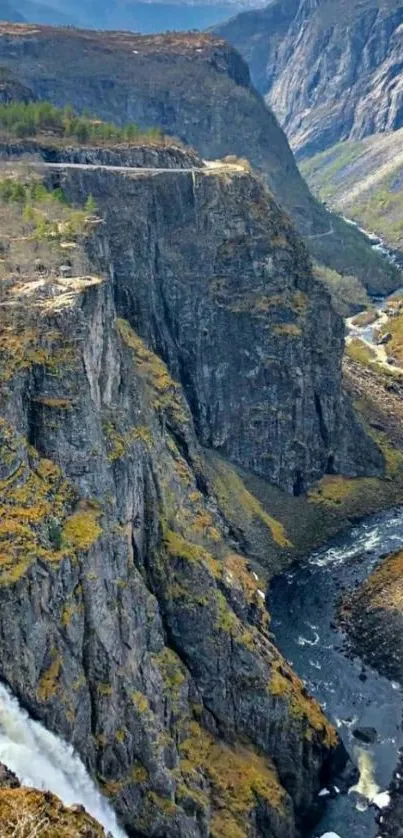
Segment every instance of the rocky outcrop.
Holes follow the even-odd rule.
[[[382,461],[377,450],[358,426],[340,388],[340,370],[344,332],[342,320],[333,313],[323,287],[313,279],[307,253],[282,213],[265,190],[249,173],[228,168],[179,174],[160,173],[151,179],[103,171],[68,170],[59,182],[71,201],[78,202],[91,192],[104,219],[92,244],[91,260],[109,268],[113,280],[118,314],[128,319],[148,345],[164,358],[174,378],[182,383],[192,411],[199,440],[245,468],[298,495],[328,471],[352,475],[380,473]],[[142,276],[142,283],[133,283],[133,276]],[[214,209],[214,229],[210,228]]]
[[[0,27],[0,63],[15,72],[39,97],[60,106],[71,105],[79,112],[88,111],[119,125],[132,121],[144,128],[154,126],[194,147],[203,158],[214,159],[231,154],[248,159],[254,168],[261,172],[279,201],[290,214],[317,260],[343,273],[353,274],[366,281],[369,271],[390,291],[399,285],[399,279],[395,271],[374,253],[359,232],[350,228],[340,219],[331,215],[311,195],[298,170],[284,134],[262,97],[252,86],[247,66],[238,53],[221,39],[195,33],[180,33],[149,37],[126,33],[110,33],[34,26],[4,26]],[[55,54],[61,57],[59,62],[54,61]]]
[[[293,486],[296,457],[306,465],[306,479],[322,463],[327,446],[339,439],[338,457],[351,469],[364,468],[364,454],[378,466],[379,455],[356,425],[353,438],[346,434],[353,414],[346,414],[338,379],[342,334],[325,292],[312,278],[305,251],[267,191],[247,173],[224,171],[197,174],[163,172],[152,176],[69,169],[48,176],[71,199],[95,197],[102,223],[41,192],[40,226],[30,190],[30,213],[2,201],[3,251],[7,273],[1,309],[0,375],[0,674],[29,711],[74,745],[131,834],[169,838],[268,838],[293,838],[317,810],[317,793],[345,756],[335,732],[271,642],[261,582],[229,527],[198,441],[219,447],[235,460],[257,461],[259,435],[262,458],[276,398],[300,397],[310,419],[277,417],[277,441],[265,471]],[[280,523],[263,512],[228,462],[225,467],[242,499],[279,547],[291,546]],[[250,443],[241,417],[254,406],[251,382],[260,395],[259,422],[250,422]],[[307,454],[286,441],[286,429],[305,436],[313,451]],[[321,341],[326,352],[326,379],[321,376]],[[347,447],[334,423],[345,422]],[[60,269],[69,259],[72,277]]]
[[[73,146],[57,144],[49,138],[47,142],[30,140],[12,141],[0,141],[0,159],[5,160],[15,159],[22,157],[36,158],[47,163],[68,163],[88,165],[154,169],[185,169],[202,168],[204,164],[200,157],[191,149],[171,144],[164,145],[164,141],[156,145],[151,142],[147,145],[134,143],[103,146]]]
[[[17,835],[23,836],[40,835],[47,836],[56,835],[60,838],[105,838],[105,831],[79,806],[65,807],[58,798],[50,793],[22,787],[17,778],[7,767],[0,763],[0,827],[2,838],[13,838]]]
[[[237,47],[250,63],[253,79],[272,107],[285,130],[295,152],[302,157],[309,156],[342,140],[361,138],[369,134],[395,129],[402,126],[402,36],[403,8],[393,0],[369,0],[337,3],[323,0],[277,0],[265,9],[244,13],[218,28],[219,33]]]
[[[36,99],[33,93],[28,87],[24,85],[5,68],[0,67],[0,104],[9,104],[12,102],[18,102],[27,103]]]

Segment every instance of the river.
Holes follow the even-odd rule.
[[[403,696],[398,684],[389,681],[348,653],[344,633],[335,625],[337,605],[343,591],[351,591],[368,576],[383,556],[403,546],[403,510],[397,509],[367,519],[314,553],[308,559],[272,582],[269,606],[276,643],[335,725],[354,763],[361,768],[360,793],[338,794],[329,802],[321,822],[309,838],[315,838],[332,831],[342,838],[375,838],[378,834],[376,819],[377,807],[368,804],[368,800],[387,790],[397,764],[398,750],[403,744]],[[360,745],[352,733],[358,727],[373,727],[378,733],[378,741],[372,746]]]
[[[348,752],[360,771],[358,787],[347,795],[336,794],[330,799],[322,820],[309,838],[315,838],[332,831],[342,838],[375,838],[378,834],[376,801],[380,804],[388,801],[382,793],[388,789],[397,765],[399,748],[403,746],[403,694],[398,684],[389,681],[361,662],[359,658],[350,656],[344,634],[337,626],[337,606],[343,592],[352,591],[365,580],[384,555],[403,547],[403,509],[396,509],[367,519],[312,554],[307,560],[273,582],[270,594],[270,610],[276,643],[336,726]],[[375,248],[393,264],[401,264],[396,254],[378,237],[363,230]],[[352,732],[359,727],[376,728],[378,741],[370,746],[360,745]],[[377,323],[364,327],[353,327],[349,322],[350,335],[359,337],[373,345]],[[382,318],[387,299],[373,300]]]

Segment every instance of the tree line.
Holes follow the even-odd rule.
[[[0,130],[10,136],[18,138],[33,138],[43,134],[50,134],[59,137],[73,140],[81,144],[92,143],[131,142],[138,140],[152,142],[163,142],[164,136],[159,128],[141,129],[137,124],[129,124],[123,127],[119,127],[111,123],[101,121],[89,115],[76,115],[71,107],[58,108],[47,102],[12,102],[0,105]]]

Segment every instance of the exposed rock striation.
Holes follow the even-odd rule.
[[[230,531],[198,440],[219,448],[235,460],[247,461],[293,488],[297,461],[304,482],[326,466],[330,452],[348,469],[381,468],[380,452],[367,440],[344,401],[339,382],[342,329],[322,287],[314,282],[306,252],[264,187],[244,172],[131,174],[63,168],[48,179],[64,189],[68,201],[95,197],[101,223],[40,192],[42,215],[38,226],[31,192],[29,214],[10,203],[2,206],[3,254],[9,269],[3,288],[0,342],[0,673],[31,713],[73,743],[132,835],[172,838],[293,838],[317,809],[318,791],[345,758],[335,732],[271,642],[261,583]],[[277,398],[291,406],[289,390],[307,413],[307,423],[295,411],[292,421],[279,415],[271,459],[264,456]],[[262,523],[277,546],[291,546],[281,525],[267,514]],[[242,411],[249,415],[260,386],[259,421],[249,443]],[[305,438],[309,453],[286,439],[291,432]],[[73,277],[60,270],[69,258]]]
[[[250,64],[253,80],[273,108],[295,151],[301,156],[308,156],[331,146],[340,140],[361,138],[369,134],[397,129],[403,126],[402,37],[403,8],[393,0],[338,0],[272,0],[265,9],[246,12],[219,27],[217,31],[238,48]]]
[[[356,275],[365,282],[370,273],[385,290],[393,290],[399,283],[397,273],[374,253],[362,235],[328,212],[310,193],[299,172],[285,136],[272,112],[251,84],[248,67],[238,53],[221,39],[195,33],[179,33],[157,36],[139,36],[132,33],[111,33],[33,26],[2,26],[0,32],[0,64],[12,70],[41,99],[46,99],[57,105],[72,105],[78,112],[89,111],[104,119],[121,125],[132,121],[144,128],[154,126],[194,147],[204,159],[215,159],[230,154],[248,158],[253,167],[261,173],[281,204],[291,215],[299,231],[306,237],[309,248],[318,260],[342,272]],[[53,61],[56,53],[60,61]]]
[[[344,332],[342,320],[332,310],[324,287],[313,279],[309,258],[286,218],[262,185],[247,173],[226,168],[218,174],[209,169],[180,174],[160,173],[151,179],[103,171],[69,170],[60,183],[73,203],[92,193],[104,217],[91,252],[92,260],[110,268],[118,314],[127,318],[147,344],[164,358],[174,378],[182,383],[193,415],[199,440],[238,464],[297,495],[327,472],[339,471],[352,476],[379,472],[382,461],[376,448],[363,433],[343,395],[339,378]],[[141,282],[133,282],[133,276],[141,276]]]
[[[171,144],[166,146],[149,143],[148,145],[131,143],[106,146],[70,146],[65,143],[58,145],[53,138],[46,141],[27,140],[15,141],[0,141],[0,160],[14,160],[20,157],[28,156],[33,163],[32,158],[48,163],[68,163],[88,165],[154,169],[185,169],[202,168],[204,164],[200,157],[191,149]]]
[[[24,85],[11,73],[5,67],[0,67],[0,104],[8,104],[12,102],[18,102],[27,103],[36,99],[32,91],[28,87]]]

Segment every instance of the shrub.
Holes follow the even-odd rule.
[[[76,116],[70,107],[58,108],[47,102],[13,102],[0,105],[0,129],[9,136],[22,138],[33,137],[45,133],[50,133],[58,137],[84,144],[91,142],[102,143],[118,142],[149,141],[159,143],[163,142],[163,133],[155,127],[145,131],[133,123],[120,128],[110,123],[103,122],[90,116]]]

